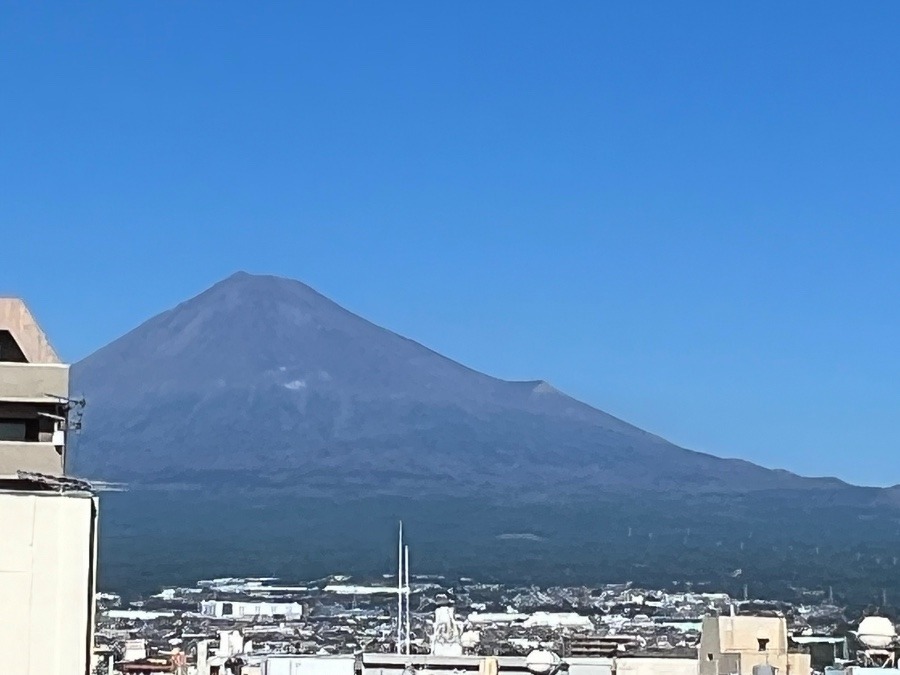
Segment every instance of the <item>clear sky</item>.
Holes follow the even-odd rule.
[[[148,318],[239,269],[299,278],[356,312],[478,369],[509,379],[547,379],[559,388],[684,446],[800,472],[877,485],[900,483],[900,39],[900,2],[780,2],[391,2],[167,2],[9,3],[0,16],[0,293],[25,296],[65,358],[77,360]]]

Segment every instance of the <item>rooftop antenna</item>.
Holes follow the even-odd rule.
[[[405,581],[405,586],[404,590],[405,594],[405,622],[406,644],[406,654],[410,656],[410,641],[411,637],[410,624],[410,592],[409,569],[409,548],[407,544],[404,549]]]
[[[401,655],[409,655],[411,651],[411,627],[410,596],[409,547],[403,544],[403,526],[401,520],[399,526],[398,549],[398,573],[397,582],[398,604],[396,644],[396,654]]]
[[[398,655],[402,654],[402,649],[403,641],[402,634],[404,625],[403,614],[403,526],[401,520],[399,526],[398,551],[398,585],[397,589],[398,595],[398,618],[397,629],[396,650]]]

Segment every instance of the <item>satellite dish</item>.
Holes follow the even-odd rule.
[[[874,616],[864,617],[860,624],[856,632],[857,638],[862,645],[869,649],[884,649],[890,646],[896,637],[896,630],[891,620],[884,617]]]
[[[526,658],[526,668],[531,672],[539,675],[552,672],[560,663],[560,659],[558,655],[552,652],[544,650],[534,650]]]

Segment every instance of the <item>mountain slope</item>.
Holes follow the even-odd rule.
[[[88,398],[85,430],[73,459],[75,471],[88,476],[155,482],[238,474],[242,480],[290,481],[325,494],[408,494],[410,490],[510,495],[526,500],[590,494],[598,489],[744,492],[775,489],[843,489],[837,480],[811,479],[685,450],[569,397],[543,382],[506,382],[475,371],[352,314],[298,281],[238,273],[178,306],[155,317],[77,364],[73,369],[74,387]]]
[[[560,393],[544,382],[506,382],[478,373],[348,312],[299,282],[239,273],[130,332],[73,367],[74,389],[86,394],[85,430],[72,449],[75,472],[88,477],[125,480],[130,491],[101,496],[100,580],[104,587],[144,592],[213,576],[260,575],[311,578],[337,571],[377,575],[390,568],[396,520],[402,519],[414,545],[416,569],[502,580],[585,583],[628,580],[658,588],[680,579],[740,594],[745,583],[762,596],[787,597],[799,587],[840,589],[847,597],[868,603],[873,588],[900,592],[896,574],[897,490],[860,489],[833,479],[810,479],[686,450]],[[504,539],[506,533],[534,533],[536,539]]]

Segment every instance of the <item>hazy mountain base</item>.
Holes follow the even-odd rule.
[[[653,587],[678,587],[687,582],[741,595],[746,583],[753,597],[789,599],[802,597],[801,588],[824,592],[832,585],[836,599],[859,607],[900,591],[896,548],[892,542],[900,532],[897,521],[885,522],[877,509],[852,514],[828,494],[811,495],[799,510],[794,497],[773,492],[723,496],[670,497],[656,493],[604,494],[589,503],[533,505],[445,498],[360,497],[337,501],[280,488],[221,484],[218,488],[132,486],[130,492],[102,494],[100,587],[131,595],[152,592],[164,585],[189,585],[201,578],[236,575],[270,575],[297,581],[337,572],[372,577],[393,571],[396,522],[403,518],[412,548],[412,571],[514,583],[565,584],[631,581]]]

